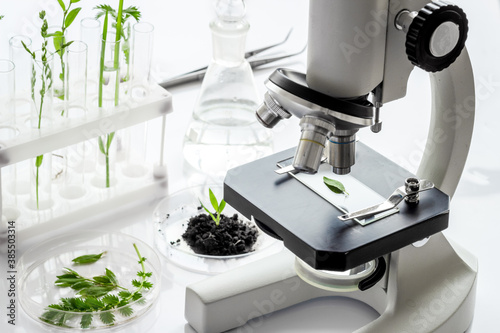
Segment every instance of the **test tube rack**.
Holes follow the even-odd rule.
[[[108,110],[92,110],[85,117],[61,120],[49,128],[21,130],[17,137],[2,144],[0,151],[0,173],[7,167],[23,161],[79,143],[84,142],[115,131],[122,130],[160,117],[161,125],[156,127],[155,140],[158,139],[154,146],[158,146],[155,162],[141,160],[147,171],[145,176],[137,178],[126,177],[117,170],[117,175],[120,179],[114,187],[106,189],[87,187],[87,195],[77,200],[68,200],[57,195],[57,183],[51,185],[54,193],[54,206],[47,210],[37,211],[27,205],[28,198],[24,195],[7,198],[11,194],[4,188],[6,184],[0,184],[0,210],[3,222],[15,220],[18,228],[18,236],[31,237],[55,228],[59,228],[108,211],[112,208],[123,207],[162,195],[166,192],[167,176],[164,154],[166,115],[172,112],[172,94],[157,85],[152,85],[147,97],[138,101],[128,97],[119,107]]]

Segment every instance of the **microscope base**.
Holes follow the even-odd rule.
[[[368,290],[343,293],[324,290],[314,287],[303,281],[296,274],[294,268],[294,255],[286,250],[278,254],[248,265],[188,286],[186,292],[185,316],[189,324],[199,333],[213,333],[220,332],[241,326],[251,319],[271,313],[311,299],[328,296],[342,296],[358,300],[370,306],[380,313],[380,317],[354,333],[382,332],[419,333],[424,332],[443,333],[457,333],[466,332],[472,323],[475,300],[477,269],[477,259],[455,244],[447,240],[441,232],[431,237],[423,247],[416,247],[411,245],[391,254],[386,276],[375,286]]]

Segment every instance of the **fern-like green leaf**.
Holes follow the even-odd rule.
[[[99,314],[99,316],[102,322],[107,325],[111,325],[114,323],[115,317],[112,311],[104,311]]]
[[[120,301],[118,297],[115,295],[111,295],[109,294],[105,296],[100,300],[107,305],[109,305],[113,307],[117,305]]]
[[[80,324],[81,328],[84,329],[90,328],[92,322],[93,316],[90,314],[84,314],[81,319]]]
[[[84,299],[86,305],[95,310],[97,310],[101,309],[105,307],[104,303],[94,297],[86,297],[85,300]]]
[[[120,291],[118,294],[119,297],[123,299],[125,299],[129,298],[132,294],[128,291]]]
[[[133,310],[132,308],[128,306],[123,306],[125,307],[121,307],[120,306],[119,311],[123,316],[128,317],[132,315],[133,314]]]

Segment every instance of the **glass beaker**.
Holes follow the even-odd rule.
[[[254,80],[252,70],[248,62],[244,57],[246,36],[250,26],[244,18],[245,14],[245,3],[241,0],[217,0],[216,9],[217,18],[210,23],[213,45],[213,58],[207,69],[185,138],[183,150],[185,160],[196,169],[210,175],[219,174],[223,176],[227,170],[235,166],[254,160],[272,152],[272,141],[271,132],[258,124],[254,113],[260,102]]]

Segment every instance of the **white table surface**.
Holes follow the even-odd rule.
[[[477,97],[476,125],[470,155],[461,181],[451,204],[450,225],[445,234],[479,257],[480,269],[477,290],[476,311],[472,332],[493,332],[497,326],[499,292],[497,263],[500,246],[497,240],[500,229],[496,208],[500,201],[500,174],[499,131],[494,129],[500,124],[498,105],[500,97],[500,74],[498,62],[500,46],[497,34],[500,17],[500,3],[495,0],[484,0],[480,2],[456,0],[468,14],[470,30],[467,44],[474,68]],[[140,1],[125,1],[126,5],[139,5],[143,13],[143,20],[155,24],[155,38],[153,71],[157,81],[206,64],[210,58],[211,46],[208,22],[212,16],[211,1],[205,0],[162,1],[145,0]],[[416,170],[427,132],[430,109],[430,89],[426,73],[415,69],[410,81],[408,96],[402,100],[387,104],[382,110],[383,131],[376,135],[365,129],[360,131],[359,138],[388,157],[412,171]],[[234,332],[351,332],[376,318],[377,314],[364,304],[346,299],[328,298],[308,302],[269,316]],[[294,28],[290,42],[283,49],[291,51],[300,50],[306,41],[307,31],[307,0],[247,0],[248,16],[251,26],[247,41],[248,50],[280,40],[290,28]],[[187,272],[164,261],[162,287],[158,303],[150,314],[142,320],[127,327],[125,332],[194,332],[184,319],[184,288],[188,284],[206,277]],[[167,134],[168,192],[172,193],[196,182],[199,178],[184,171],[181,150],[182,141],[199,87],[198,83],[170,89],[174,97],[174,112],[168,116]],[[1,0],[0,15],[7,15],[0,23],[0,58],[8,58],[8,38],[16,34],[33,34],[38,11],[45,7],[52,22],[59,22],[56,0],[34,0],[12,1]],[[157,201],[150,201],[131,211],[110,210],[109,214],[87,219],[83,228],[119,231],[134,235],[152,244],[151,215]],[[2,271],[0,286],[0,332],[32,332],[45,331],[19,309],[15,327],[6,323],[7,285]],[[276,151],[295,146],[299,135],[298,120],[290,120],[274,129]],[[49,230],[35,239],[17,239],[18,255],[37,242],[70,231],[72,227],[61,230]],[[275,65],[305,71],[305,54]],[[261,93],[265,90],[263,83],[275,66],[269,66],[254,73]],[[86,8],[78,18],[91,14],[89,9],[101,2],[84,0],[79,3]],[[412,123],[412,130],[406,128],[409,119]]]

